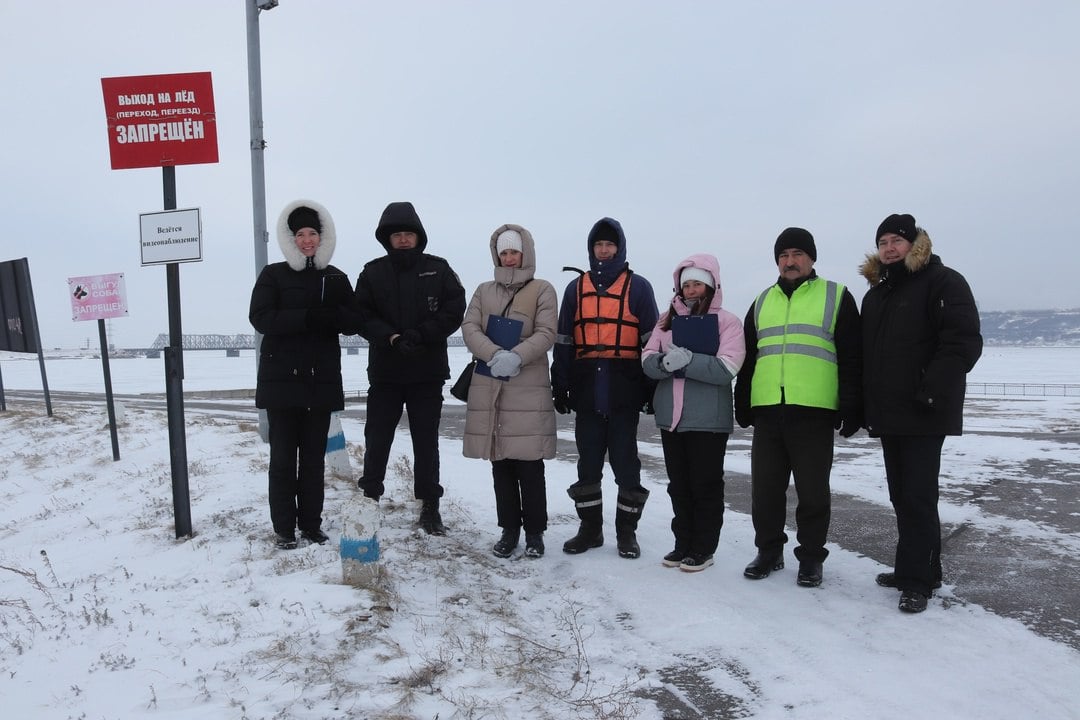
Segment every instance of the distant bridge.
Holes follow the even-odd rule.
[[[182,339],[182,350],[246,350],[255,348],[255,334],[237,334],[233,335],[217,334],[183,334]],[[367,341],[359,336],[339,336],[340,344],[344,347],[367,347]],[[159,351],[170,345],[168,333],[163,333],[158,335],[147,349]]]
[[[182,350],[221,350],[230,351],[249,350],[255,348],[255,334],[237,334],[233,335],[217,334],[183,334],[182,339]],[[366,348],[368,344],[367,340],[357,335],[341,335],[339,339],[340,345],[345,348]],[[159,352],[169,345],[169,336],[166,332],[158,335],[148,348],[147,352]],[[447,339],[450,346],[464,346],[463,340],[460,335],[454,335]]]

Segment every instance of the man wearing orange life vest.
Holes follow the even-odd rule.
[[[590,269],[566,287],[560,309],[552,369],[553,398],[556,410],[563,415],[575,410],[578,480],[568,490],[581,522],[578,533],[564,544],[563,551],[574,555],[603,545],[602,477],[605,454],[612,469],[618,489],[615,522],[618,554],[627,559],[641,556],[636,537],[637,524],[650,491],[641,486],[637,439],[639,413],[648,407],[654,383],[643,374],[640,353],[659,316],[652,286],[645,278],[632,272],[627,264],[625,235],[619,222],[606,216],[593,225],[586,242],[590,257]]]

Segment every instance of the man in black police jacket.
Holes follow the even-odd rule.
[[[364,472],[358,483],[366,496],[377,500],[384,493],[384,478],[394,436],[403,408],[407,411],[413,448],[414,496],[423,502],[419,523],[428,534],[445,535],[438,500],[443,494],[439,473],[438,428],[441,416],[443,384],[450,377],[446,339],[460,327],[466,307],[464,287],[445,259],[425,253],[428,237],[418,215],[410,202],[392,202],[384,210],[374,235],[388,254],[367,263],[358,278],[355,290],[362,320],[362,335],[369,341],[367,414],[366,418]]]

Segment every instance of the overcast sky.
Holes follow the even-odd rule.
[[[365,2],[282,0],[278,8],[260,14],[268,225],[293,198],[312,198],[329,208],[339,231],[334,264],[353,277],[381,251],[372,231],[389,201],[412,200],[429,232],[429,251],[449,259],[469,292],[491,276],[487,239],[505,221],[525,225],[536,239],[540,275],[561,288],[571,277],[561,266],[586,264],[586,232],[603,215],[624,223],[631,266],[653,282],[661,307],[670,299],[671,268],[690,252],[712,252],[720,259],[725,306],[742,317],[755,295],[777,278],[771,249],[778,232],[790,225],[807,227],[817,239],[819,274],[846,283],[860,299],[866,286],[856,271],[880,221],[891,212],[911,212],[930,234],[944,262],[966,274],[982,310],[1080,307],[1073,269],[1058,277],[1048,271],[1069,261],[1080,176],[1079,4],[1072,0],[963,3],[557,1]],[[111,341],[122,347],[144,346],[168,329],[165,268],[140,266],[138,214],[163,210],[161,169],[111,170],[101,77],[207,72],[213,75],[220,162],[177,167],[177,205],[202,209],[204,261],[180,265],[184,333],[251,333],[246,311],[254,279],[245,0],[117,0],[66,4],[0,0],[0,97],[4,98],[0,260],[29,257],[44,346],[97,344],[96,323],[71,321],[67,277],[124,272],[131,316],[110,322]],[[270,237],[269,260],[281,260],[275,237]]]

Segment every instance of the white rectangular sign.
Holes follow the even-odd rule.
[[[202,261],[201,219],[199,208],[140,214],[140,236],[141,262],[143,266],[169,263]]]
[[[71,303],[73,321],[97,320],[128,316],[124,277],[122,273],[104,275],[86,276],[68,278],[69,292]]]

